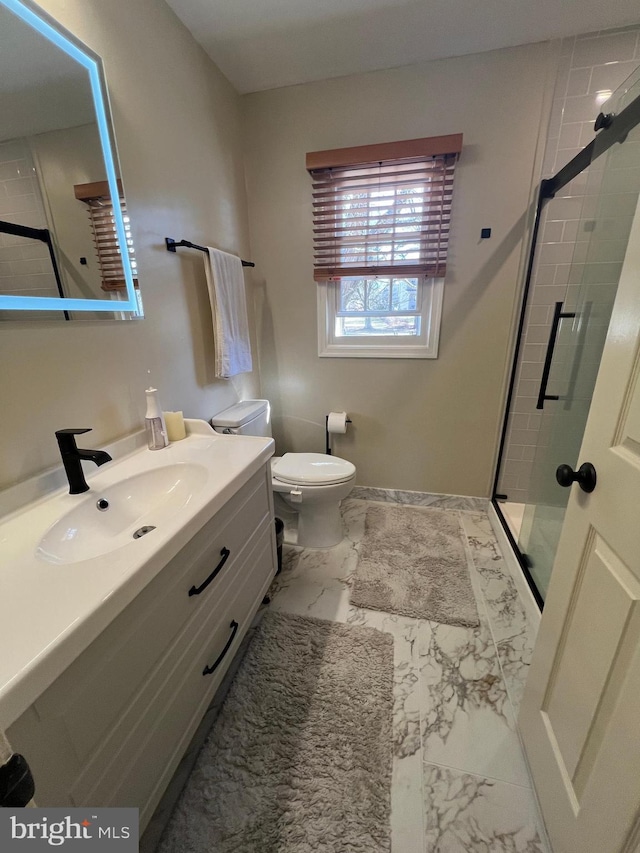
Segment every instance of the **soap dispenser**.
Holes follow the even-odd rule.
[[[157,389],[150,387],[145,392],[147,400],[147,407],[145,419],[145,428],[147,437],[148,449],[153,450],[162,449],[169,444],[165,422],[157,396]]]

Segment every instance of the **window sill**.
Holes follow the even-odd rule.
[[[332,344],[327,344],[323,347],[319,347],[318,357],[359,358],[376,358],[433,359],[437,358],[437,352],[432,351],[429,347],[420,345],[410,346],[396,346],[384,344],[379,346]]]

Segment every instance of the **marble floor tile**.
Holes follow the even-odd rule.
[[[529,670],[535,639],[532,631],[525,629],[520,633],[497,644],[497,651],[503,676],[515,715],[517,717]]]
[[[391,831],[392,853],[424,853],[424,833],[423,820],[424,798],[421,773],[422,769],[421,752],[420,751],[399,760],[395,755],[393,762],[391,797]]]
[[[407,617],[349,606],[345,621],[352,624],[362,625],[390,633],[394,636],[394,705],[393,728],[393,767],[391,805],[392,850],[404,853],[423,853],[423,798],[421,772],[422,758],[420,723],[420,698],[418,664],[418,639],[419,621]]]
[[[391,801],[391,821],[393,849],[405,853],[422,853],[423,835],[423,795],[421,774],[422,754],[420,735],[419,689],[417,672],[410,670],[407,664],[401,664],[396,670],[394,685],[394,747]]]
[[[422,740],[424,760],[519,785],[529,785],[529,779],[515,725],[515,720],[491,635],[484,625],[472,630],[433,623],[421,623],[419,639]]]
[[[535,828],[536,811],[516,728],[513,708],[518,708],[535,639],[487,517],[474,503],[458,502],[451,509],[462,523],[471,579],[480,618],[479,628],[460,628],[351,606],[349,595],[370,500],[402,503],[409,493],[359,489],[341,504],[346,539],[333,549],[307,549],[284,545],[283,569],[271,588],[272,609],[376,628],[394,635],[394,711],[393,724],[392,853],[457,853],[463,851],[530,853],[540,850]],[[437,506],[426,496],[424,506]]]
[[[268,595],[272,598],[280,591],[290,586],[296,575],[296,569],[297,563],[303,550],[284,543],[282,553],[282,564],[280,573],[276,575],[270,587]]]
[[[360,542],[364,535],[365,519],[367,510],[372,502],[349,497],[342,502],[341,509],[346,536],[354,543]]]
[[[418,638],[419,622],[408,617],[351,607],[346,612],[344,621],[350,624],[369,627],[392,634],[394,638],[394,745],[394,755],[400,760],[420,752],[421,746],[419,705],[420,701],[418,663]]]
[[[346,585],[334,586],[329,586],[317,583],[306,583],[295,577],[291,582],[276,589],[275,593],[271,591],[272,599],[270,607],[277,612],[284,612],[341,622],[346,622],[349,609],[349,590]]]
[[[537,812],[532,792],[528,789],[434,765],[425,762],[423,780],[425,808],[425,840],[424,853],[545,853],[537,829]]]
[[[418,622],[406,617],[350,607],[346,619],[348,623],[368,626],[390,633],[394,636],[394,699],[393,722],[393,767],[391,801],[392,850],[404,853],[423,853],[423,798],[421,773],[422,757],[420,726],[420,699],[417,650]]]
[[[515,714],[517,714],[527,676],[535,641],[535,631],[528,618],[513,579],[509,573],[487,516],[462,512],[460,513],[467,538],[475,571],[471,576],[479,578],[479,590],[493,634],[503,675]]]
[[[528,631],[532,631],[527,615],[518,593],[516,585],[512,578],[494,579],[487,582],[482,589],[482,594],[496,643],[503,641]]]
[[[474,565],[482,580],[483,586],[492,580],[507,580],[510,576],[487,514],[461,512],[461,519],[473,558]]]
[[[290,574],[293,577],[300,577],[306,582],[325,584],[329,586],[338,586],[347,583],[354,571],[357,563],[357,554],[354,544],[346,537],[340,544],[330,549],[303,549],[300,554],[293,570]]]

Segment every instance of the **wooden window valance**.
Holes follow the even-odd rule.
[[[455,165],[462,147],[462,134],[309,153],[305,161],[313,182],[314,279],[323,280],[348,276],[380,276],[389,275],[441,277],[445,275]]]

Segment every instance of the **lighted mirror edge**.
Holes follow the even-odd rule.
[[[80,48],[73,43],[71,34],[64,34],[57,29],[61,25],[49,23],[41,17],[45,12],[27,0],[0,0],[0,3],[87,69],[89,76],[109,188],[112,199],[120,198],[111,146],[111,138],[104,105],[108,94],[103,87],[100,72],[101,60],[95,55],[91,57],[84,52],[91,50],[84,45]],[[126,301],[70,299],[59,297],[30,297],[0,296],[0,310],[65,310],[69,311],[130,312],[142,317],[136,296],[129,259],[126,249],[127,243],[120,205],[114,203],[112,207],[119,241],[121,246],[121,256],[128,297]]]
[[[112,312],[132,311],[141,317],[137,303],[132,306],[131,300],[99,300],[47,297],[17,296],[0,296],[0,310],[44,310],[48,311],[55,310],[97,312]]]

